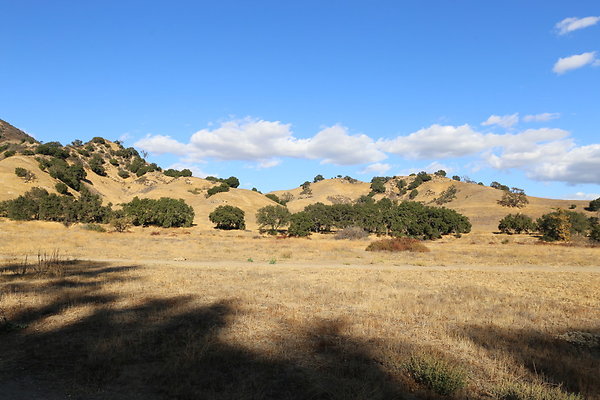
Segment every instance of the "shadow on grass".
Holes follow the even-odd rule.
[[[583,343],[578,343],[564,339],[559,335],[554,336],[547,333],[533,330],[504,328],[493,326],[468,325],[460,328],[460,334],[468,338],[476,344],[488,350],[492,357],[504,355],[509,355],[517,364],[526,368],[534,376],[538,376],[552,384],[562,386],[564,390],[575,393],[580,393],[586,398],[597,398],[600,393],[600,348]],[[593,337],[600,337],[600,326],[590,328],[572,329],[576,332],[585,332]]]
[[[234,300],[225,299],[209,304],[199,305],[193,296],[176,296],[164,298],[144,298],[132,305],[118,293],[109,293],[103,286],[123,278],[121,274],[136,267],[109,267],[99,264],[88,265],[72,264],[64,276],[38,281],[32,277],[29,286],[18,286],[19,291],[47,290],[51,294],[49,303],[20,310],[9,316],[17,324],[43,323],[47,317],[59,317],[67,307],[82,305],[90,308],[88,315],[74,321],[66,321],[60,328],[44,330],[25,329],[8,333],[0,333],[0,353],[6,357],[0,364],[0,370],[6,379],[27,375],[53,384],[62,391],[83,394],[84,398],[92,398],[244,399],[405,399],[408,389],[397,377],[389,373],[373,354],[371,344],[340,334],[342,324],[335,321],[316,321],[310,326],[296,327],[297,334],[289,338],[288,342],[280,343],[276,354],[268,354],[245,347],[224,339],[225,331],[242,311]],[[4,288],[17,285],[18,276],[2,275],[0,281]]]

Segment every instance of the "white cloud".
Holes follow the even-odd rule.
[[[384,174],[391,169],[391,165],[390,164],[382,163],[375,163],[370,165],[369,165],[359,172],[360,174],[364,174],[365,175],[375,173],[383,175]]]
[[[558,119],[560,117],[560,113],[539,113],[541,114],[527,115],[523,117],[523,121],[528,122],[546,122],[554,119]]]
[[[182,143],[165,135],[149,135],[135,143],[137,147],[155,154],[171,153],[184,157],[190,161],[197,162],[206,158],[213,158],[219,160],[243,160],[255,162],[259,168],[268,168],[280,164],[279,157],[287,157],[313,159],[321,159],[321,163],[329,163],[339,165],[349,165],[362,164],[380,161],[386,158],[386,154],[378,149],[374,140],[363,134],[351,135],[345,127],[337,125],[323,129],[314,136],[307,138],[298,138],[293,135],[290,124],[284,124],[278,121],[268,121],[246,118],[246,119],[223,122],[216,129],[203,129],[193,134],[188,143]]]
[[[514,114],[501,116],[496,115],[492,115],[485,121],[480,124],[484,126],[494,125],[498,125],[505,128],[509,128],[518,123],[519,119],[519,113]]]
[[[473,154],[486,149],[487,145],[485,135],[474,131],[469,125],[456,126],[446,125],[446,126],[434,124],[427,128],[424,128],[407,136],[399,136],[395,139],[391,140],[380,140],[378,143],[380,149],[390,153],[396,154],[409,159],[439,159],[459,157]]]
[[[589,64],[593,64],[595,65],[598,60],[596,58],[596,52],[587,52],[582,54],[561,58],[556,62],[553,68],[553,72],[559,75],[571,70],[577,69]]]
[[[591,16],[587,17],[581,18],[574,17],[566,18],[555,25],[556,30],[559,35],[563,35],[573,31],[589,27],[594,25],[600,21],[600,17],[596,16]]]
[[[598,193],[591,193],[577,192],[572,194],[568,194],[563,198],[566,200],[594,200],[598,198],[600,198],[600,194]]]

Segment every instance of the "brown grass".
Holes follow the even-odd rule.
[[[425,253],[430,251],[428,247],[426,246],[420,241],[412,238],[403,237],[399,238],[383,239],[371,242],[367,247],[365,251],[377,251],[400,252],[406,251],[411,252]]]

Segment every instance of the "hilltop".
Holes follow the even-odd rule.
[[[230,205],[241,208],[245,213],[248,229],[257,229],[255,217],[256,211],[265,206],[284,202],[291,212],[298,212],[308,205],[317,203],[330,204],[351,203],[368,194],[376,200],[384,198],[400,201],[413,200],[427,205],[447,207],[467,216],[477,231],[495,231],[499,220],[507,214],[519,211],[536,218],[557,208],[570,209],[583,212],[589,202],[583,201],[547,199],[527,196],[529,202],[525,207],[518,209],[500,206],[499,202],[505,191],[472,182],[464,182],[446,177],[442,174],[428,174],[428,179],[418,184],[419,175],[373,178],[379,181],[378,191],[372,191],[372,184],[347,177],[324,178],[320,176],[293,189],[275,191],[265,195],[255,190],[245,190],[233,185],[226,191],[208,195],[222,184],[222,179],[208,177],[204,179],[191,176],[191,171],[164,170],[156,164],[149,163],[132,147],[126,148],[120,143],[96,137],[85,143],[78,140],[64,146],[57,142],[40,143],[29,135],[0,119],[0,179],[3,184],[0,193],[0,201],[16,198],[34,187],[40,187],[51,193],[57,193],[57,184],[63,181],[67,186],[67,194],[78,197],[80,187],[85,187],[93,193],[101,196],[103,203],[116,205],[130,201],[135,197],[157,199],[163,197],[182,199],[194,208],[195,216],[194,223],[202,228],[210,229],[213,225],[207,217],[218,205]],[[27,171],[27,175],[19,177],[15,173],[17,167]],[[80,166],[84,172],[75,172],[76,166]]]

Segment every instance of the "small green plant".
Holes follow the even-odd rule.
[[[269,264],[270,264],[272,265],[277,263],[277,260],[273,258],[269,260]]]
[[[509,383],[505,383],[493,389],[493,393],[495,397],[501,400],[583,400],[583,397],[578,394],[572,394],[563,392],[559,387],[553,387],[544,385],[537,383],[513,382]]]
[[[467,380],[465,371],[459,367],[453,365],[439,358],[430,355],[412,356],[410,360],[405,366],[405,369],[416,382],[441,395],[449,395],[465,387]]]
[[[18,177],[22,178],[25,182],[29,182],[35,180],[35,174],[34,174],[30,171],[24,168],[18,167],[16,168],[15,169],[15,173]]]
[[[251,258],[249,258],[248,257],[247,262],[253,262],[255,261]]]

